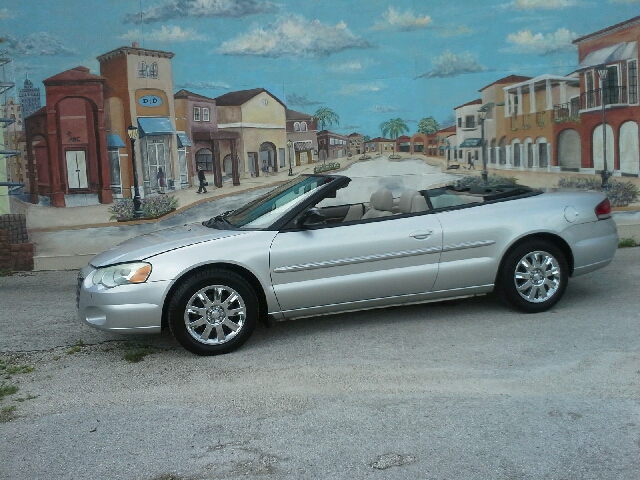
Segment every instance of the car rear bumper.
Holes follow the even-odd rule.
[[[591,272],[604,267],[611,262],[617,249],[619,240],[616,225],[613,219],[609,219],[571,226],[563,232],[565,237],[572,249],[574,260],[573,276],[577,276]]]
[[[106,288],[100,285],[94,285],[92,281],[93,269],[85,269],[79,274],[78,281],[77,299],[78,315],[81,320],[91,326],[102,330],[115,331],[123,333],[156,333],[161,331],[162,308],[165,294],[169,281],[151,282],[133,285],[123,285],[112,288]]]

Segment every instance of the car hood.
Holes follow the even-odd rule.
[[[227,237],[246,234],[246,232],[235,230],[218,230],[205,227],[197,223],[171,228],[163,229],[127,240],[93,257],[89,263],[95,267],[100,267],[113,264],[146,259],[161,253],[191,245]]]

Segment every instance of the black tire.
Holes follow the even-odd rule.
[[[513,306],[526,313],[536,313],[545,311],[553,307],[561,298],[565,292],[568,281],[568,263],[562,251],[552,243],[544,240],[532,240],[518,246],[507,255],[501,269],[498,281],[501,297]]]
[[[229,353],[243,345],[249,338],[256,327],[259,315],[259,304],[256,294],[248,282],[240,276],[232,272],[219,269],[211,269],[199,272],[187,278],[177,289],[171,298],[168,310],[168,322],[173,335],[181,346],[195,354],[208,356]]]

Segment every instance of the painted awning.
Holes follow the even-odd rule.
[[[107,134],[106,137],[107,143],[107,147],[111,149],[125,148],[125,145],[123,141],[118,134]]]
[[[140,137],[158,135],[168,135],[176,133],[168,117],[147,117],[143,118],[137,118],[140,131]]]
[[[175,134],[177,135],[178,143],[178,148],[188,147],[192,146],[192,144],[185,132],[181,132],[179,131]]]
[[[579,65],[578,70],[583,70],[624,60],[636,58],[638,53],[637,42],[633,41],[634,42],[625,42],[611,45],[589,53],[585,57]]]
[[[303,151],[307,151],[312,150],[313,146],[313,144],[312,140],[306,140],[304,141],[298,141],[294,142],[294,149],[296,152]]]
[[[459,147],[462,148],[477,148],[481,146],[483,141],[479,138],[469,138],[467,139],[466,139],[461,143]]]

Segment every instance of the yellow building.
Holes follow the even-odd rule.
[[[218,118],[218,129],[219,133],[228,132],[236,132],[238,136],[236,159],[240,176],[244,178],[253,177],[270,172],[276,172],[280,169],[286,167],[286,106],[276,97],[263,88],[258,88],[249,90],[230,92],[215,99]],[[220,143],[220,157],[224,159],[232,156],[231,142]]]

